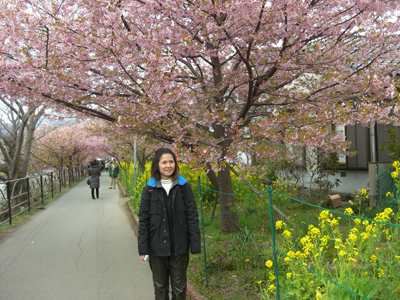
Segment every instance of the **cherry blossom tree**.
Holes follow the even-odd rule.
[[[75,125],[44,127],[36,133],[43,136],[39,139],[36,139],[33,149],[32,156],[32,166],[41,169],[48,168],[55,169],[59,171],[63,169],[81,165],[87,165],[89,161],[105,155],[102,146],[105,138],[88,133],[85,129],[85,123],[75,124]]]
[[[102,136],[104,139],[104,144],[99,146],[105,153],[112,157],[116,158],[120,161],[124,161],[128,163],[133,162],[135,153],[134,145],[136,139],[136,156],[138,167],[139,169],[144,170],[146,162],[153,158],[155,150],[161,147],[167,147],[166,144],[152,140],[145,136],[136,134],[129,128],[119,126],[115,123],[111,123],[100,119],[92,119],[85,123],[85,130],[86,130],[97,136]]]
[[[342,133],[330,130],[331,126],[376,122],[398,124],[399,111],[395,88],[399,56],[399,42],[398,1],[380,0],[298,0],[258,0],[139,0],[133,1],[53,0],[22,1],[18,0],[1,0],[1,62],[2,72],[0,86],[3,93],[29,96],[33,103],[44,103],[57,109],[67,108],[112,122],[137,134],[167,143],[179,150],[180,158],[209,168],[209,175],[217,172],[222,214],[234,206],[229,167],[232,162],[247,167],[237,152],[247,153],[249,149],[270,160],[291,159],[295,154],[282,150],[280,144],[316,146],[327,151],[344,152],[347,146]],[[231,212],[222,215],[222,231],[236,232],[237,216]]]
[[[40,123],[44,113],[44,105],[34,105],[29,108],[24,106],[22,99],[16,99],[11,96],[4,95],[0,97],[0,149],[4,162],[0,167],[5,176],[0,175],[0,180],[4,181],[24,177],[27,175],[35,131]]]

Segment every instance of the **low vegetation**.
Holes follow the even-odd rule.
[[[192,255],[189,270],[189,279],[200,293],[208,299],[277,299],[275,266],[278,274],[280,299],[400,299],[400,276],[399,215],[396,207],[378,210],[359,204],[367,201],[366,189],[359,191],[352,201],[353,205],[347,208],[341,207],[335,210],[320,208],[321,200],[305,198],[296,186],[291,185],[278,178],[273,183],[272,195],[274,204],[289,218],[290,223],[274,213],[274,227],[277,251],[276,262],[273,255],[271,222],[269,206],[262,200],[254,195],[238,179],[233,182],[238,205],[239,225],[239,232],[234,234],[225,234],[220,229],[219,215],[212,217],[214,192],[207,180],[202,178],[201,183],[204,203],[203,210],[202,242],[205,241],[205,251],[200,255]],[[260,190],[266,190],[265,182],[256,176],[251,176],[247,179]],[[137,208],[141,187],[137,186],[134,190],[131,205]],[[198,181],[193,173],[187,176],[191,181],[194,192],[199,197]],[[395,163],[396,170],[393,175],[397,179],[400,164]],[[396,195],[387,194],[387,197],[396,199]],[[139,178],[138,183],[146,183]],[[182,172],[185,177],[185,166]],[[305,200],[300,202],[295,199]]]

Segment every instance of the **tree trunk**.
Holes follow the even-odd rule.
[[[213,186],[214,190],[219,191],[219,185],[218,178],[213,169],[210,163],[207,163],[207,170],[206,174]],[[212,213],[211,215],[213,220],[214,218],[215,212],[218,200],[218,197],[219,193],[217,192],[216,191],[215,195]]]
[[[206,174],[208,178],[213,186],[214,190],[219,191],[219,183],[218,178],[210,163],[207,163],[207,170]]]
[[[213,206],[212,213],[211,215],[213,221],[214,219],[215,213],[218,200],[218,193],[215,193],[215,196]]]
[[[34,133],[41,118],[44,112],[43,108],[36,114],[38,115],[34,117],[30,117],[28,124],[26,126],[26,134],[24,150],[22,160],[20,172],[20,178],[27,176],[28,168],[31,159],[31,155],[33,144],[35,137],[34,138]]]
[[[238,231],[238,220],[237,211],[233,211],[227,212],[235,206],[235,197],[232,195],[228,195],[225,193],[233,194],[231,178],[229,166],[224,162],[222,167],[221,165],[221,169],[218,173],[219,184],[220,198],[221,223],[221,231],[228,233],[234,233]]]

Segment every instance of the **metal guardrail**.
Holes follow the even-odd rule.
[[[0,227],[8,222],[11,226],[13,218],[25,212],[30,212],[32,208],[40,203],[44,205],[44,200],[50,197],[54,199],[54,192],[57,191],[61,192],[63,188],[69,186],[87,176],[87,169],[83,166],[62,170],[58,172],[53,172],[45,174],[30,176],[0,183]]]

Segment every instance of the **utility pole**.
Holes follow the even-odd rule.
[[[136,188],[137,172],[137,145],[136,136],[134,139],[134,185]]]

